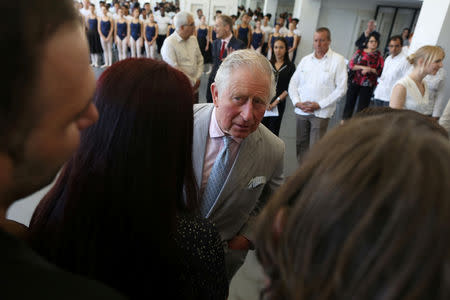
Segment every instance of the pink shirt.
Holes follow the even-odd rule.
[[[228,45],[230,41],[233,36],[231,33],[227,38],[221,40],[222,43],[225,42],[225,47],[227,48]]]
[[[218,125],[216,117],[216,108],[214,108],[212,112],[210,124],[209,129],[209,135],[207,139],[206,146],[202,176],[202,179],[200,191],[200,195],[202,196],[206,186],[208,179],[216,158],[223,146],[223,142],[222,137],[225,135]],[[243,140],[241,139],[233,137],[232,138],[230,145],[231,154],[230,159],[230,165],[233,164],[239,149],[240,144]]]

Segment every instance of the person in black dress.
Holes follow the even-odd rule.
[[[192,162],[193,124],[192,87],[185,75],[162,61],[142,59],[128,59],[115,63],[102,74],[98,81],[94,101],[99,111],[100,119],[95,125],[83,132],[78,150],[65,166],[55,184],[38,206],[31,221],[31,244],[36,251],[57,265],[76,274],[82,274],[102,282],[116,289],[132,299],[154,299],[155,295],[163,291],[163,299],[226,299],[228,292],[228,281],[226,276],[224,250],[218,233],[213,225],[199,216],[197,192]]]
[[[276,105],[278,112],[278,116],[265,116],[261,122],[276,135],[278,136],[286,103],[286,98],[288,95],[288,88],[290,80],[295,71],[295,66],[289,58],[288,48],[288,44],[285,38],[281,37],[275,37],[271,60],[271,62],[275,76],[276,84],[276,94],[269,105],[268,110],[273,110]]]
[[[85,22],[87,30],[87,37],[89,45],[91,57],[91,65],[95,67],[100,67],[100,63],[101,55],[103,52],[99,34],[98,29],[99,19],[96,14],[95,5],[90,3],[89,10],[90,12],[88,16],[86,16]]]
[[[210,32],[210,28],[206,23],[206,16],[202,15],[200,19],[200,24],[197,28],[195,34],[204,60],[204,64],[210,64],[211,62],[211,53]]]

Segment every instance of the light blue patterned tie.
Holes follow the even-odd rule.
[[[202,201],[201,206],[201,210],[202,216],[206,217],[213,206],[221,190],[228,175],[229,167],[229,162],[231,150],[230,151],[231,137],[229,136],[225,136],[222,138],[223,142],[223,146],[221,150],[218,154],[215,161],[209,176],[207,184],[204,192]]]

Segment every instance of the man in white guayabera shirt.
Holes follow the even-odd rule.
[[[401,35],[397,35],[390,38],[388,46],[390,55],[387,57],[384,63],[384,67],[381,75],[378,79],[378,84],[374,92],[374,102],[375,106],[389,106],[390,97],[394,84],[400,79],[404,77],[410,68],[410,65],[407,60],[405,55],[402,51],[403,41]]]
[[[203,66],[204,62],[197,40],[193,35],[195,30],[195,24],[193,15],[185,11],[181,11],[174,16],[174,23],[176,30],[173,34],[166,38],[161,49],[161,53],[162,59],[170,65],[182,71],[189,79],[193,87],[196,102],[198,102],[198,89],[200,85],[200,78],[203,72]]]
[[[346,93],[347,87],[347,69],[344,57],[330,49],[331,38],[329,28],[321,27],[316,30],[313,38],[314,52],[302,58],[295,72],[290,81],[288,92],[295,108],[297,127],[297,135],[296,142],[297,158],[299,163],[308,149],[324,135],[327,129],[329,120],[336,110],[336,102]]]

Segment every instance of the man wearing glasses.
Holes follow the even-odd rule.
[[[410,65],[406,59],[406,55],[402,52],[403,40],[400,35],[390,37],[388,46],[390,55],[386,58],[381,76],[378,79],[378,84],[374,92],[374,106],[389,106],[389,102],[392,89],[396,82],[400,79],[405,76],[410,67]]]
[[[193,35],[195,30],[195,24],[193,15],[185,11],[181,11],[174,16],[174,23],[176,30],[173,34],[166,38],[163,44],[161,51],[162,59],[170,65],[182,71],[190,80],[195,94],[195,102],[198,103],[198,89],[200,85],[200,80],[203,70],[203,58],[197,40]]]

